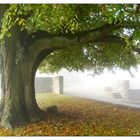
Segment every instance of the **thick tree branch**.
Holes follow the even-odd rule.
[[[70,46],[74,46],[81,45],[84,43],[82,42],[80,42],[76,40],[69,40],[65,38],[59,38],[61,37],[57,38],[57,37],[55,38],[47,39],[43,39],[38,41],[31,46],[30,47],[29,51],[28,52],[28,56],[33,58],[34,59],[38,57],[43,51],[48,50],[54,51],[54,50],[58,49],[62,49],[66,48]],[[101,36],[95,39],[85,42],[84,41],[85,44],[92,43],[110,43],[108,44],[112,43],[115,43],[121,46],[125,46],[126,44],[124,39],[120,37],[113,35],[108,35],[106,36]]]
[[[73,34],[71,33],[64,34],[64,33],[55,34],[51,34],[46,31],[42,31],[40,30],[34,33],[30,34],[31,42],[34,42],[37,38],[37,40],[45,38],[61,37],[66,37],[64,38],[72,39],[79,38],[79,39],[87,36],[88,34],[98,32],[105,30],[114,28],[113,24],[108,24],[108,23],[98,28],[86,30],[77,32]]]
[[[98,28],[86,30],[84,31],[77,32],[73,34],[70,33],[66,34],[61,34],[63,33],[57,34],[51,34],[46,31],[38,31],[29,35],[28,36],[28,41],[29,39],[28,45],[30,45],[34,43],[35,41],[40,40],[46,38],[54,38],[58,37],[63,38],[63,37],[69,39],[69,40],[76,39],[80,42],[84,42],[82,43],[89,42],[93,42],[91,41],[98,39],[96,38],[100,38],[100,36],[105,36],[112,33],[113,31],[123,28],[129,28],[131,29],[140,28],[140,23],[135,23],[121,22],[123,23],[118,23],[114,25],[113,23],[111,24],[105,24],[102,26]],[[26,41],[27,43],[27,40]]]
[[[26,35],[26,39],[24,42],[26,42],[26,46],[29,46],[40,40],[44,40],[45,38],[50,40],[55,40],[55,38],[62,40],[62,38],[64,39],[65,37],[65,40],[70,40],[67,42],[74,40],[78,43],[80,42],[83,43],[91,42],[95,40],[101,36],[101,35],[105,35],[113,31],[114,30],[114,26],[110,24],[106,24],[98,28],[84,31],[75,33],[76,34],[51,34],[45,31],[38,31],[34,33],[29,35],[26,33],[24,31],[23,35],[25,36],[21,38],[24,38],[25,38]],[[21,39],[22,41],[23,43],[23,40]]]
[[[26,36],[27,40],[23,41],[27,43],[28,42],[27,46],[29,46],[28,49],[28,55],[32,54],[32,57],[36,58],[39,54],[43,51],[47,49],[53,49],[53,50],[57,49],[61,49],[65,48],[69,46],[79,45],[89,43],[111,43],[115,43],[120,45],[121,46],[125,46],[126,44],[125,40],[123,38],[113,35],[111,35],[112,32],[118,29],[123,28],[137,28],[140,24],[136,24],[126,23],[122,22],[124,23],[110,24],[106,24],[98,28],[75,33],[76,34],[51,34],[45,31],[39,31],[34,33],[27,36],[27,33]],[[35,53],[32,53],[33,52]]]

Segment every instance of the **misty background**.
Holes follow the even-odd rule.
[[[47,77],[58,76],[63,76],[64,80],[64,94],[69,95],[84,97],[91,98],[101,98],[107,96],[108,96],[105,92],[105,87],[112,87],[117,81],[124,80],[129,80],[130,82],[130,89],[140,89],[140,67],[139,65],[137,70],[133,69],[131,69],[132,74],[133,72],[134,77],[131,76],[128,71],[119,70],[115,70],[114,73],[110,71],[106,70],[102,73],[103,74],[93,76],[92,71],[79,72],[75,72],[75,71],[70,72],[64,69],[57,73],[52,74],[42,74],[38,72],[36,74],[37,77],[42,77],[49,76]]]
[[[131,71],[134,76],[132,78],[128,71],[125,71],[117,69],[113,72],[106,70],[102,73],[103,74],[93,76],[93,75],[92,71],[79,72],[75,72],[75,71],[70,72],[64,69],[63,68],[60,72],[52,74],[41,73],[38,71],[37,70],[36,77],[48,77],[59,76],[63,76],[64,80],[64,85],[63,94],[68,95],[76,96],[94,99],[105,101],[114,102],[119,103],[124,101],[120,100],[116,100],[109,97],[111,96],[106,92],[105,91],[105,87],[113,87],[115,82],[122,80],[129,80],[130,89],[140,89],[140,67],[139,65],[137,70],[133,69],[131,69]],[[1,86],[0,88],[0,96],[1,94]],[[1,79],[0,81],[0,86],[1,84]],[[46,85],[47,87],[47,84]]]

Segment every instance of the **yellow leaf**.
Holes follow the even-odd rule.
[[[26,19],[20,18],[18,22],[18,25],[21,26],[24,24],[25,20]]]

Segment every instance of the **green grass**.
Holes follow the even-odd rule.
[[[22,126],[12,131],[2,128],[0,130],[0,134],[1,136],[5,135],[28,136],[117,136],[140,135],[140,110],[127,107],[116,106],[111,104],[101,102],[89,99],[80,98],[76,97],[68,96],[53,94],[45,94],[41,93],[43,94],[37,94],[37,101],[39,106],[44,110],[49,106],[53,105],[57,105],[59,113],[58,115],[50,114],[46,115],[46,120],[36,123],[32,123],[25,126]]]

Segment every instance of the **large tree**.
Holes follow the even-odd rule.
[[[136,4],[132,5],[122,4],[118,5],[114,4],[82,5],[54,4],[50,5],[44,4],[37,5],[23,4],[13,4],[9,5],[1,4],[0,7],[0,49],[0,66],[2,78],[2,96],[0,108],[1,125],[10,128],[28,121],[36,121],[42,119],[44,116],[44,112],[40,110],[36,102],[35,96],[34,83],[35,73],[43,59],[46,58],[45,62],[40,65],[44,66],[45,64],[47,70],[52,72],[57,71],[63,67],[69,70],[79,70],[92,69],[94,73],[100,73],[105,68],[119,67],[125,69],[129,69],[139,63],[139,58],[140,48],[139,44],[140,34],[140,6]]]

